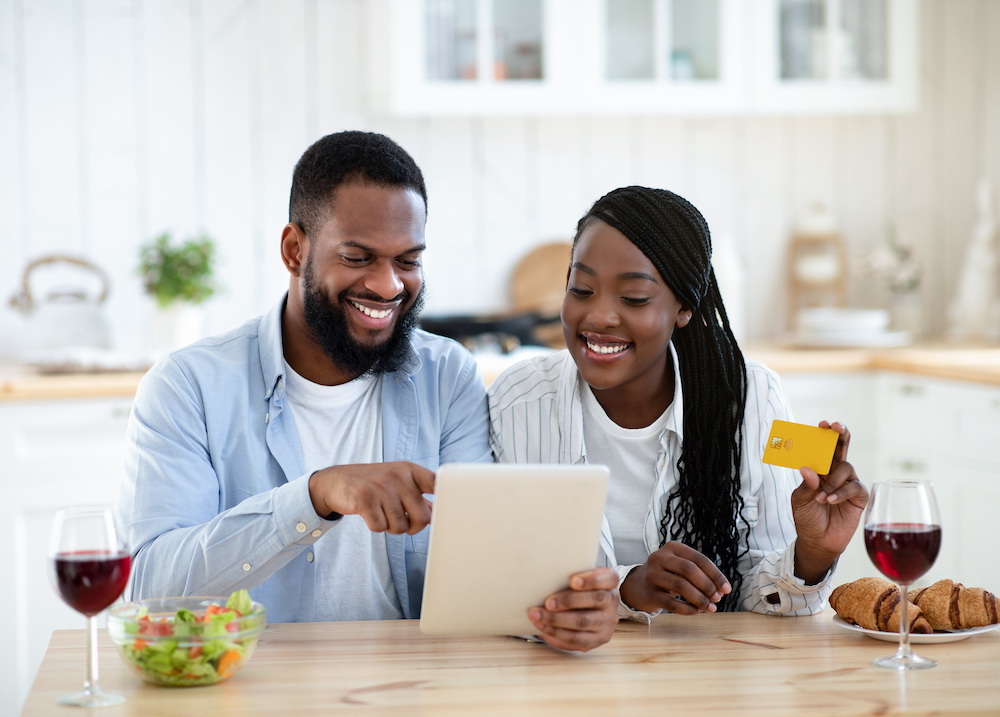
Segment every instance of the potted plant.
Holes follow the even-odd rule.
[[[217,291],[214,276],[215,243],[207,234],[175,244],[169,232],[164,232],[140,248],[140,262],[138,268],[146,293],[154,299],[158,309],[154,316],[154,345],[157,353],[165,353],[197,340],[202,336],[203,316],[201,305]]]

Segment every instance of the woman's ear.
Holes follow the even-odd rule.
[[[689,323],[692,317],[692,310],[686,305],[683,304],[677,316],[676,323],[676,328],[683,328]]]

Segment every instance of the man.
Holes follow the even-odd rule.
[[[403,149],[381,134],[344,132],[319,139],[300,159],[293,175],[289,221],[281,236],[281,257],[290,275],[289,293],[270,312],[229,333],[202,341],[161,359],[140,383],[129,425],[126,470],[118,507],[134,559],[127,596],[224,595],[243,587],[266,606],[272,622],[410,618],[419,617],[431,506],[423,494],[434,493],[434,471],[443,462],[491,461],[485,389],[473,358],[455,342],[415,330],[422,294],[426,190],[420,169]],[[572,576],[571,587],[528,613],[547,642],[566,649],[590,649],[608,640],[614,627],[617,579],[613,571],[599,569]]]

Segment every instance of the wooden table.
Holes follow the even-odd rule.
[[[128,700],[124,705],[91,711],[100,715],[182,716],[355,714],[404,715],[687,715],[793,715],[996,714],[1000,709],[1000,630],[977,635],[960,642],[917,646],[919,653],[941,662],[936,668],[903,674],[870,665],[872,659],[895,651],[893,644],[846,632],[833,623],[830,611],[813,617],[785,618],[742,613],[687,617],[663,615],[650,626],[623,622],[610,643],[588,654],[570,654],[514,638],[424,637],[416,621],[292,624],[268,625],[251,661],[231,680],[211,687],[163,688],[145,683],[123,665],[103,630],[100,654],[100,681],[103,688],[126,693]],[[22,715],[72,715],[74,710],[56,705],[55,697],[78,689],[83,673],[83,630],[55,631]]]

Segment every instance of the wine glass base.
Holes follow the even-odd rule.
[[[931,668],[938,665],[937,661],[926,659],[913,654],[905,655],[896,654],[890,657],[877,658],[871,662],[876,666],[899,670],[920,669]]]
[[[58,704],[70,706],[91,707],[97,707],[110,706],[120,704],[126,701],[126,697],[120,694],[91,689],[86,689],[77,693],[61,697],[56,700]]]

